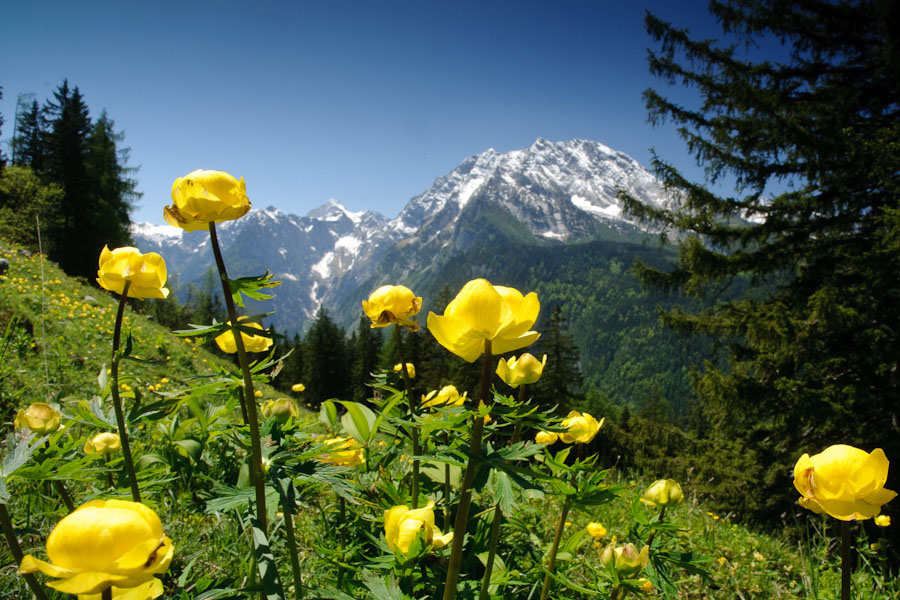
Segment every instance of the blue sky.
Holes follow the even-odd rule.
[[[34,0],[6,3],[0,23],[0,75],[4,152],[13,131],[16,97],[29,92],[43,103],[64,78],[80,88],[95,118],[104,108],[124,135],[143,196],[132,220],[160,223],[174,179],[198,168],[225,170],[246,179],[249,198],[257,208],[271,205],[299,215],[335,197],[351,210],[375,209],[392,218],[413,197],[468,156],[492,148],[501,152],[528,147],[540,136],[551,140],[594,139],[648,164],[652,147],[664,158],[693,173],[693,163],[671,126],[650,127],[640,94],[649,86],[662,87],[647,74],[646,49],[655,46],[642,27],[645,9],[707,38],[717,35],[715,23],[702,2],[582,0],[448,2],[323,0],[315,2],[84,2]]]

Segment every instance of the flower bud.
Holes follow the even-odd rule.
[[[539,444],[550,445],[554,444],[558,439],[558,435],[553,432],[539,431],[535,437],[535,442]]]
[[[433,390],[423,397],[422,407],[425,408],[442,406],[449,407],[456,407],[464,405],[467,395],[467,391],[460,395],[456,387],[452,385],[448,385],[438,390]]]
[[[270,400],[264,403],[260,408],[264,418],[274,417],[280,422],[285,423],[291,416],[294,420],[300,417],[300,410],[296,402],[290,398],[281,398],[274,400]]]
[[[605,566],[615,568],[622,576],[627,576],[636,574],[646,567],[649,561],[649,547],[645,545],[639,553],[634,545],[630,543],[620,546],[619,547],[612,543],[604,548],[600,555],[600,561]]]
[[[651,484],[644,493],[641,500],[649,506],[666,506],[670,505],[674,506],[683,502],[683,492],[681,486],[674,479],[660,479]]]
[[[547,361],[547,354],[544,355],[542,361],[538,361],[534,356],[529,353],[523,353],[520,357],[507,359],[501,358],[498,363],[496,371],[497,375],[506,383],[514,388],[524,384],[533,384],[539,380]]]
[[[415,368],[413,364],[408,362],[406,365],[406,370],[407,374],[410,379],[414,379],[416,375]],[[399,363],[393,366],[394,372],[400,373],[402,377],[403,363]]]
[[[883,527],[887,527],[891,525],[891,519],[889,515],[880,514],[874,518],[874,522],[876,526]]]
[[[31,404],[24,410],[19,410],[14,420],[14,426],[21,429],[26,427],[35,433],[41,435],[56,432],[60,426],[61,415],[58,410],[48,404],[37,402]]]
[[[86,441],[83,450],[86,454],[106,454],[121,450],[121,441],[117,434],[109,432],[101,432]]]

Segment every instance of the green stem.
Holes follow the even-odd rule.
[[[0,503],[0,526],[2,526],[3,532],[14,559],[17,565],[21,564],[24,555],[19,545],[13,524],[5,504]],[[47,596],[34,574],[30,573],[25,573],[23,577],[37,600],[47,600]]]
[[[118,352],[120,344],[122,324],[125,306],[131,281],[126,280],[120,298],[115,324],[112,353],[111,368],[111,393],[123,455],[124,465],[129,477],[133,500],[141,503],[140,491],[134,467],[121,399],[119,394],[118,373],[119,359]]]
[[[656,524],[660,524],[663,522],[667,506],[662,506],[660,512],[659,517]],[[654,528],[646,543],[649,548],[652,544],[658,530]]]
[[[411,501],[413,510],[418,507],[419,491],[419,459],[417,458],[420,454],[419,437],[419,432],[415,421],[417,405],[413,392],[407,368],[407,364],[403,346],[400,326],[396,325],[394,326],[395,333],[402,374],[408,399],[411,423],[410,428],[410,433],[413,447],[412,451],[413,455],[413,469],[412,480]]]
[[[64,484],[61,480],[52,480],[52,485],[66,506],[69,513],[73,512],[75,508],[74,504]],[[45,449],[50,450],[50,442],[46,441],[44,447]]]
[[[557,526],[556,531],[550,552],[548,564],[547,568],[548,572],[545,576],[541,593],[540,600],[547,600],[552,577],[551,576],[555,568],[556,557],[570,507],[573,496],[567,494]]]
[[[104,589],[101,593],[101,600],[112,600],[113,598],[112,587],[110,584],[110,586]]]
[[[522,419],[517,419],[510,441],[510,446],[516,444],[520,439],[521,435],[522,423]],[[520,407],[525,403],[525,384],[521,384],[519,387],[518,404]]]
[[[444,470],[444,532],[447,533],[450,527],[450,497],[452,492],[452,488],[450,480],[451,474],[450,463],[444,463]],[[444,440],[445,446],[449,447],[450,443],[449,438],[449,433],[445,432],[444,435]]]
[[[481,446],[484,427],[484,419],[476,415],[470,435],[470,453],[460,490],[460,495],[454,527],[454,534],[444,591],[443,600],[454,600],[457,593],[457,586],[462,557],[462,552],[471,501],[471,487],[475,479],[480,463]],[[480,399],[487,404],[492,370],[491,340],[485,340],[482,375],[481,382]]]
[[[489,546],[489,553],[485,565],[485,571],[483,577],[479,596],[479,600],[488,600],[489,596],[489,587],[497,548],[499,540],[499,531],[503,516],[502,509],[498,503],[495,507],[491,530]]]
[[[105,465],[106,471],[107,481],[110,489],[114,489],[115,487],[111,470],[109,470],[109,453],[103,453],[104,467]]]
[[[841,600],[850,600],[851,586],[851,540],[850,525],[849,521],[841,521],[841,567],[842,571],[841,584]]]
[[[250,475],[255,488],[256,508],[257,519],[263,532],[267,535],[267,520],[265,494],[265,482],[262,461],[262,452],[256,403],[252,377],[249,366],[249,361],[241,333],[238,329],[238,317],[231,291],[227,274],[218,241],[214,222],[209,222],[209,228],[211,243],[223,291],[224,298],[235,342],[240,367],[243,379],[247,422],[250,429],[251,439],[251,454]]]
[[[343,527],[346,521],[346,503],[345,499],[342,495],[339,499],[339,522],[337,525],[339,545],[339,548],[341,552],[341,561],[338,566],[337,589],[341,589],[344,574],[343,561],[344,539],[344,529]]]
[[[302,581],[299,561],[298,550],[293,524],[293,508],[284,503],[283,504],[285,531],[288,545],[294,586],[294,596],[295,600],[299,600],[302,596]]]

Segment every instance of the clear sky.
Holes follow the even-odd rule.
[[[273,206],[300,215],[334,197],[351,210],[375,209],[391,218],[412,198],[468,156],[493,148],[502,152],[529,147],[539,136],[555,141],[579,138],[597,140],[648,165],[651,149],[688,171],[693,164],[671,126],[650,127],[641,97],[642,90],[663,85],[649,76],[646,61],[647,48],[656,46],[643,29],[645,9],[705,37],[715,37],[718,30],[703,1],[599,0],[494,1],[368,0],[169,2],[32,0],[5,3],[0,13],[0,77],[4,151],[9,155],[17,95],[32,93],[42,104],[65,78],[80,89],[95,118],[104,108],[125,137],[142,197],[132,220],[160,223],[174,179],[198,168],[224,170],[245,178],[250,199],[256,207]]]

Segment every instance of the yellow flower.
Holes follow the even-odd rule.
[[[241,336],[246,352],[266,352],[273,344],[272,339],[264,336],[251,335],[241,332]],[[232,331],[228,330],[215,338],[215,342],[222,351],[228,353],[236,353],[237,351],[234,335]],[[262,326],[255,322],[243,323],[243,326],[263,331]],[[238,317],[238,322],[244,321],[247,317]],[[230,320],[227,325],[231,325]]]
[[[415,378],[416,374],[415,368],[413,363],[406,363],[406,369],[408,377],[411,379]],[[402,376],[403,363],[395,364],[393,368],[394,372],[401,373]]]
[[[683,491],[680,485],[674,479],[661,479],[652,483],[645,491],[641,499],[644,503],[651,507],[656,506],[678,505],[683,502]]]
[[[552,432],[543,431],[539,431],[535,437],[535,442],[539,444],[551,445],[555,443],[559,437],[556,433]]]
[[[362,300],[362,308],[366,315],[372,320],[371,327],[385,327],[391,324],[402,326],[417,332],[420,326],[409,318],[418,313],[421,308],[422,298],[417,296],[407,287],[400,285],[386,285],[380,287],[371,294],[368,300]]]
[[[121,295],[126,281],[130,282],[128,297],[145,299],[150,298],[164,299],[168,296],[169,290],[165,286],[167,278],[167,271],[164,259],[157,253],[151,252],[143,255],[136,247],[121,247],[111,251],[105,245],[99,258],[99,265],[98,276],[96,280],[101,287]]]
[[[468,282],[454,299],[447,306],[442,317],[430,312],[427,319],[428,328],[437,341],[448,350],[469,362],[473,362],[483,354],[486,341],[491,341],[491,352],[497,355],[520,349],[536,341],[541,334],[529,330],[537,318],[540,308],[537,296],[533,292],[525,296],[513,288],[493,285],[485,279],[477,279]]]
[[[83,450],[86,454],[105,454],[116,451],[121,450],[121,441],[117,434],[109,432],[101,432],[86,441]]]
[[[164,589],[161,579],[154,578],[134,588],[126,588],[112,587],[112,596],[113,600],[151,600],[160,596],[164,593]],[[95,594],[78,594],[78,600],[102,600],[102,593]]]
[[[589,413],[580,413],[576,411],[571,411],[566,418],[562,421],[561,426],[567,430],[566,432],[559,434],[560,440],[567,444],[576,443],[587,443],[591,442],[605,421],[605,417],[598,422]]]
[[[364,463],[365,461],[363,450],[356,441],[351,438],[336,437],[325,440],[323,443],[331,447],[329,452],[318,456],[319,460],[332,464],[353,467]]]
[[[243,178],[239,180],[226,172],[209,170],[196,170],[183,177],[175,180],[172,190],[173,204],[164,208],[164,218],[170,224],[189,232],[207,228],[210,222],[218,222],[240,218],[250,210],[251,204],[246,194],[246,187]]]
[[[282,423],[287,421],[289,417],[297,420],[300,416],[300,409],[296,402],[290,398],[281,398],[274,400],[270,400],[262,405],[261,410],[264,418],[274,417]]]
[[[654,586],[650,580],[646,578],[639,578],[636,582],[640,590],[645,593],[649,593],[653,591]]]
[[[305,391],[306,387],[303,383],[295,383],[291,388],[292,391],[298,393]]]
[[[607,530],[602,524],[595,522],[591,522],[585,527],[589,535],[598,540],[603,539],[607,534]]]
[[[462,406],[466,400],[467,392],[460,395],[456,387],[452,385],[448,385],[438,390],[433,390],[423,397],[422,407],[425,408],[442,406],[453,407]]]
[[[41,435],[56,432],[60,427],[61,414],[53,407],[45,403],[36,402],[31,404],[24,410],[19,410],[14,420],[14,426],[21,429],[26,427],[35,433]]]
[[[520,357],[507,359],[501,358],[498,363],[496,373],[503,381],[512,387],[515,388],[523,384],[532,384],[536,382],[540,379],[544,367],[547,361],[547,355],[544,355],[542,361],[538,361],[534,356],[529,353],[523,353]]]
[[[646,567],[649,561],[649,547],[645,545],[639,553],[635,546],[630,543],[620,546],[619,547],[612,543],[604,548],[600,555],[600,561],[605,566],[614,568],[621,574],[626,576],[636,574]]]
[[[835,518],[846,521],[872,518],[880,512],[881,506],[896,497],[896,492],[884,488],[888,473],[889,462],[882,449],[878,448],[870,454],[860,449],[846,445],[833,445],[821,453],[811,457],[804,453],[794,467],[794,485],[801,495],[800,505],[819,514],[826,513]]]
[[[58,579],[47,584],[52,588],[68,594],[97,594],[111,586],[118,588],[135,588],[152,580],[155,575],[166,571],[171,561],[174,549],[172,542],[163,532],[159,518],[153,510],[140,503],[121,500],[94,500],[83,505],[62,519],[53,530],[47,540],[48,563],[26,554],[19,567],[19,573],[33,573],[37,571]]]
[[[891,525],[891,519],[889,515],[885,515],[881,514],[874,518],[874,522],[876,526],[883,527],[887,527]]]
[[[384,520],[386,541],[389,548],[393,551],[400,550],[403,554],[407,554],[413,541],[418,535],[420,530],[424,531],[424,539],[426,544],[436,548],[441,548],[449,544],[453,536],[452,532],[442,535],[439,528],[435,527],[433,508],[434,502],[430,500],[425,507],[411,510],[405,505],[395,506],[385,512]]]

